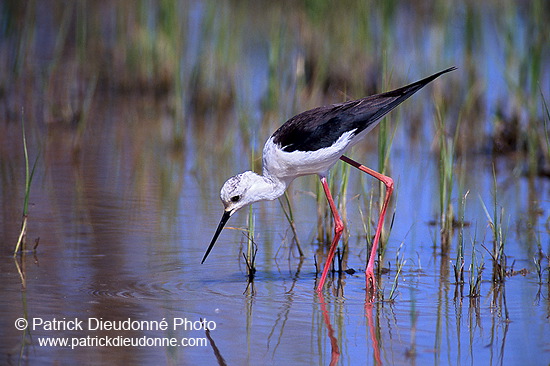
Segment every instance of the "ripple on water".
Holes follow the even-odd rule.
[[[276,273],[274,274],[259,272],[254,281],[249,285],[245,274],[236,272],[224,277],[214,272],[202,272],[198,274],[185,273],[181,268],[172,268],[157,272],[152,276],[143,276],[138,279],[128,278],[120,278],[107,282],[91,283],[84,287],[86,292],[95,297],[100,298],[148,299],[152,300],[160,298],[188,299],[192,297],[206,299],[218,298],[223,299],[252,295],[257,299],[268,297],[274,301],[273,294],[284,294],[293,293],[296,298],[310,299],[313,292],[314,278],[295,278]]]
[[[156,282],[146,281],[138,281],[134,282],[122,283],[101,284],[97,287],[89,288],[87,292],[94,297],[105,298],[157,299],[161,296],[172,296],[175,292],[170,288],[174,286],[168,282],[162,281]]]

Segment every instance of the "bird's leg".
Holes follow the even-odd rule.
[[[325,264],[317,289],[317,291],[322,291],[327,275],[333,260],[338,243],[340,237],[343,231],[344,226],[342,221],[338,212],[330,191],[326,177],[321,176],[321,182],[334,218],[334,236]]]
[[[349,164],[383,182],[386,187],[386,192],[379,218],[367,267],[365,273],[366,275],[367,289],[374,294],[376,289],[374,273],[374,263],[377,251],[378,243],[380,238],[387,207],[393,191],[394,183],[392,178],[379,173],[345,156],[341,156],[340,159]]]

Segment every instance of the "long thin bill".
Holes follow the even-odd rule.
[[[230,217],[231,215],[231,211],[224,211],[224,213],[217,228],[214,236],[200,264],[204,263],[204,262],[211,251],[218,237],[226,223]]]

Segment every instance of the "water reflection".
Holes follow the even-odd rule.
[[[329,364],[332,366],[337,364],[340,356],[339,346],[338,345],[338,341],[334,334],[334,330],[332,326],[329,314],[327,310],[326,304],[324,298],[323,292],[318,292],[318,297],[324,322],[327,329],[327,333],[330,340],[331,351],[330,352],[331,356]]]

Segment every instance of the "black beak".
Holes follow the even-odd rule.
[[[213,238],[200,264],[204,263],[204,262],[212,249],[219,235],[232,213],[232,211],[224,211],[224,213],[218,226],[215,233]]]

